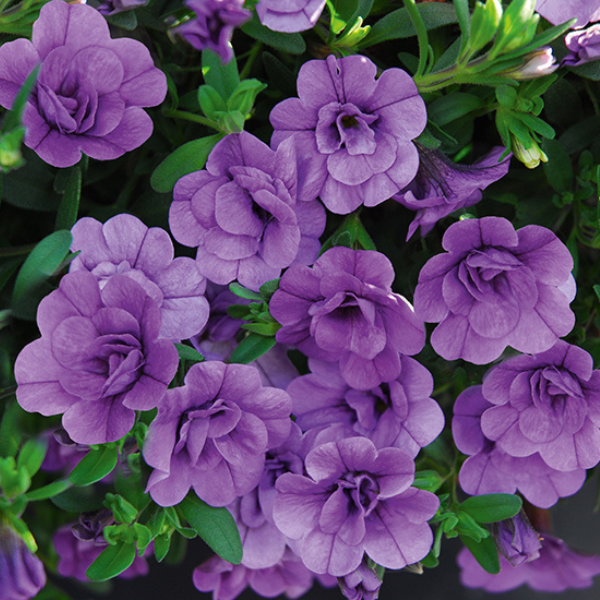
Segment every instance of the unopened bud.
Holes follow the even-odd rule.
[[[553,73],[559,66],[553,55],[551,47],[543,47],[524,56],[524,62],[520,66],[513,70],[503,72],[502,74],[516,80],[526,80],[538,78]]]

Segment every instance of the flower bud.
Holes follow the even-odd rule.
[[[524,62],[514,70],[503,72],[503,74],[517,80],[526,80],[538,78],[553,73],[559,66],[553,55],[551,47],[542,47],[524,56]]]
[[[512,140],[511,146],[513,153],[517,159],[530,169],[536,168],[540,162],[548,162],[548,158],[535,140],[531,139],[526,148],[524,144],[515,137],[511,136]]]
[[[523,511],[522,511],[514,517],[492,524],[492,534],[495,542],[499,550],[509,563],[514,566],[537,559],[540,553],[541,543],[538,535],[529,522]]]

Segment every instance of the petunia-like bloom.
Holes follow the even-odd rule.
[[[589,22],[600,21],[600,8],[597,2],[593,0],[537,0],[535,10],[548,21],[554,25],[559,25],[574,18],[578,19],[573,26],[578,28],[583,27]]]
[[[507,519],[490,525],[494,540],[500,552],[509,563],[514,566],[537,559],[540,554],[541,543],[539,534],[532,527],[523,510],[512,519]]]
[[[158,413],[148,430],[143,450],[144,460],[155,469],[148,482],[147,489],[155,502],[162,506],[170,506],[180,503],[192,486],[201,499],[214,506],[226,506],[238,497],[250,492],[260,481],[265,463],[265,452],[285,441],[290,431],[291,398],[284,390],[263,386],[259,375],[254,366],[209,361],[193,365],[185,376],[185,386],[170,389],[159,406]]]
[[[114,159],[144,143],[152,133],[153,125],[151,118],[141,107],[155,106],[163,102],[167,89],[165,75],[155,67],[148,49],[138,41],[129,38],[111,39],[108,24],[102,15],[92,7],[84,4],[52,0],[42,7],[39,18],[33,25],[32,41],[21,39],[6,43],[0,49],[0,105],[10,108],[20,88],[36,65],[41,64],[39,75],[23,114],[23,123],[26,128],[25,144],[32,149],[46,162],[57,167],[67,167],[78,163],[82,153],[99,160]]]
[[[41,560],[28,549],[23,540],[9,524],[0,521],[0,597],[4,600],[28,600],[36,596],[46,583],[46,575]]]
[[[382,581],[374,568],[369,566],[363,558],[363,561],[356,570],[348,575],[339,578],[339,582],[340,590],[344,597],[350,600],[377,600]]]
[[[414,458],[422,448],[431,443],[442,431],[444,424],[443,412],[437,402],[430,397],[433,390],[433,379],[428,370],[412,358],[400,356],[401,371],[396,379],[367,390],[357,390],[350,387],[342,377],[337,364],[309,359],[310,374],[299,377],[292,381],[287,389],[292,399],[296,422],[301,428],[315,436],[315,444],[336,441],[350,436],[363,435],[372,440],[377,448],[395,447]]]
[[[313,574],[305,567],[300,558],[287,548],[284,556],[281,561],[272,567],[259,569],[251,569],[243,565],[233,565],[216,556],[203,563],[194,570],[193,577],[194,586],[201,592],[213,592],[213,600],[234,600],[247,586],[260,595],[267,598],[275,598],[284,594],[289,598],[298,598],[306,593],[312,587],[313,581]]]
[[[146,5],[149,0],[102,0],[97,10],[102,14],[108,16],[131,10]]]
[[[414,462],[406,454],[395,448],[386,448],[378,451],[369,439],[362,437],[354,437],[317,446],[306,456],[305,466],[308,476],[290,473],[284,474],[276,481],[278,493],[274,506],[275,525],[291,539],[301,539],[301,556],[304,563],[311,571],[341,577],[348,575],[359,567],[365,554],[377,563],[387,568],[398,569],[421,560],[427,555],[433,542],[432,532],[427,522],[437,511],[439,500],[434,494],[410,487],[414,479]]]
[[[584,350],[560,340],[550,350],[533,356],[519,356],[503,362],[490,370],[486,376],[481,391],[485,399],[495,405],[482,412],[481,429],[486,437],[496,442],[497,446],[512,456],[523,457],[538,453],[548,466],[561,471],[593,468],[600,460],[600,371],[593,371],[593,358]]]
[[[160,307],[162,324],[160,335],[175,340],[187,339],[198,333],[207,322],[209,313],[208,303],[204,295],[206,283],[193,259],[186,257],[174,258],[173,244],[167,232],[157,227],[149,228],[133,215],[119,214],[103,224],[93,218],[85,217],[76,222],[72,230],[73,240],[71,250],[79,253],[71,263],[70,272],[89,271],[97,277],[102,288],[114,274],[124,274],[140,284],[146,292]]]
[[[304,31],[312,28],[319,18],[326,4],[326,0],[289,0],[285,2],[281,2],[281,0],[261,0],[256,7],[257,13],[262,24],[274,31],[289,33]]]
[[[209,49],[219,56],[223,63],[228,63],[233,57],[233,50],[231,44],[231,40],[234,28],[238,27],[250,19],[253,13],[243,7],[244,0],[186,0],[186,6],[196,13],[196,17],[185,23],[175,28],[174,32],[183,38],[198,50]]]
[[[500,556],[501,569],[500,573],[493,575],[486,572],[466,548],[459,553],[457,561],[461,569],[460,580],[464,586],[472,588],[482,588],[489,592],[504,592],[525,584],[534,590],[555,593],[571,589],[580,589],[590,587],[593,583],[593,577],[600,574],[600,557],[580,553],[569,548],[563,540],[545,534],[541,542],[540,555],[538,559],[513,566],[502,556]]]
[[[483,191],[487,186],[503,177],[509,171],[510,155],[499,161],[501,155],[505,149],[501,147],[496,148],[472,165],[455,164],[439,151],[416,144],[419,151],[419,169],[414,180],[392,198],[409,209],[416,211],[416,215],[409,227],[407,238],[407,242],[419,227],[422,236],[426,235],[433,227],[437,221],[457,210],[472,206],[481,200]]]
[[[382,254],[372,251],[355,251],[345,247],[333,247],[319,257],[312,268],[296,265],[288,269],[281,278],[280,286],[271,299],[269,307],[271,314],[282,326],[275,336],[278,342],[294,345],[307,356],[330,362],[339,362],[341,375],[348,384],[356,389],[366,390],[397,378],[401,370],[401,356],[419,353],[424,343],[424,325],[415,315],[411,306],[405,298],[392,292],[391,285],[395,277],[392,263]]]
[[[205,169],[185,176],[175,185],[169,220],[174,239],[187,246],[197,247],[197,263],[201,273],[215,284],[227,284],[236,279],[245,286],[256,291],[265,282],[278,277],[283,269],[293,263],[310,264],[315,260],[320,249],[319,236],[323,233],[325,225],[325,210],[317,201],[296,203],[297,177],[293,144],[282,144],[275,152],[250,133],[230,134],[218,143],[210,154]]]
[[[63,414],[62,425],[74,442],[89,445],[116,441],[129,432],[135,422],[135,411],[155,408],[167,389],[178,367],[178,354],[173,344],[167,338],[158,338],[161,325],[159,308],[140,285],[127,276],[114,275],[100,291],[97,279],[91,273],[79,272],[65,275],[60,282],[60,287],[40,302],[37,318],[42,337],[27,345],[18,356],[15,366],[18,402],[25,411],[41,413],[45,416]]]
[[[337,59],[332,54],[325,60],[311,60],[300,68],[297,85],[299,98],[289,98],[275,106],[269,117],[274,128],[272,145],[277,146],[291,137],[296,146],[299,163],[299,200],[312,200],[319,196],[330,211],[340,214],[350,213],[361,205],[374,206],[386,200],[410,183],[417,173],[420,156],[413,141],[423,130],[427,120],[425,106],[411,77],[405,72],[396,68],[386,70],[376,80],[377,68],[368,58],[356,55]]]
[[[584,30],[571,32],[565,36],[565,44],[569,52],[563,60],[561,64],[569,66],[575,66],[600,59],[600,24],[596,24]]]
[[[548,466],[538,453],[525,457],[513,457],[506,453],[494,442],[485,437],[481,429],[481,414],[494,406],[483,397],[481,386],[474,386],[462,392],[455,403],[452,430],[456,446],[461,452],[470,456],[462,465],[459,475],[459,481],[462,488],[467,494],[513,493],[518,489],[530,503],[541,508],[548,508],[554,505],[560,497],[570,496],[578,491],[584,483],[586,471],[578,468],[568,471],[559,471]]]
[[[570,252],[551,230],[532,224],[516,231],[507,219],[496,217],[460,220],[449,227],[443,238],[443,247],[447,252],[431,258],[421,270],[414,298],[416,315],[427,322],[439,323],[430,338],[434,351],[447,360],[463,359],[476,364],[485,364],[497,359],[508,345],[522,352],[533,353],[546,351],[561,337],[569,333],[574,326],[575,318],[569,307],[570,297],[562,290],[570,285],[573,262]]]

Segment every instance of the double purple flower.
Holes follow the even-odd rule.
[[[274,31],[289,33],[304,31],[310,29],[315,25],[325,6],[327,0],[288,0],[284,2],[280,0],[260,0],[256,8],[257,13],[262,24]]]

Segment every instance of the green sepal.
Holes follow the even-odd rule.
[[[107,493],[105,497],[104,506],[112,512],[116,522],[121,523],[132,524],[138,515],[138,510],[127,500],[119,494]]]
[[[214,114],[218,111],[223,112],[227,110],[227,104],[221,95],[211,85],[203,85],[198,88],[198,100],[200,107],[208,119],[215,120]]]
[[[435,493],[441,486],[444,480],[438,472],[434,470],[422,470],[420,471],[416,471],[414,480],[412,484],[412,487]]]
[[[255,79],[245,79],[240,83],[227,102],[227,109],[230,111],[239,111],[244,117],[250,113],[254,105],[256,98],[260,92],[266,89],[267,85]]]

